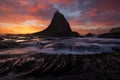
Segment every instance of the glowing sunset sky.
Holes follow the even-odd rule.
[[[69,22],[73,30],[78,32],[81,34],[85,34],[89,32],[95,33],[98,34],[108,32],[111,28],[120,26],[120,0],[0,0],[0,34],[21,34],[32,33],[45,29],[49,24],[53,15],[57,8],[61,13],[63,13]]]

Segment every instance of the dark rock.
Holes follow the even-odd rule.
[[[68,80],[66,79],[71,80],[120,80],[120,54],[118,53],[105,53],[101,54],[85,55],[66,54],[51,54],[37,53],[39,54],[27,55],[29,56],[19,55],[19,56],[15,54],[16,55],[11,55],[15,57],[13,58],[10,57],[12,56],[5,55],[7,56],[6,58],[4,54],[4,58],[0,59],[0,80]],[[12,73],[11,75],[9,74]],[[34,79],[37,78],[39,79]],[[9,76],[11,77],[8,77]]]
[[[120,38],[120,27],[116,27],[118,28],[112,28],[110,31],[110,33],[107,33],[101,34],[97,37],[106,38]]]
[[[95,35],[91,33],[89,33],[84,36],[86,37],[93,37]]]
[[[71,36],[74,37],[82,37],[84,36],[80,36],[79,33],[78,33],[74,31],[74,33],[73,31]]]
[[[113,33],[107,33],[99,35],[98,37],[103,38],[120,38],[120,32],[115,32]]]
[[[120,27],[116,27],[118,28],[113,28],[109,31],[112,33],[120,32]]]
[[[0,49],[4,49],[13,48],[19,47],[19,43],[11,41],[7,41],[3,42],[0,42]]]
[[[0,37],[0,41],[3,40],[4,40],[4,39]]]
[[[58,11],[56,12],[55,13],[51,22],[49,26],[44,30],[40,32],[34,33],[34,35],[38,35],[42,37],[47,37],[45,36],[50,37],[80,37],[80,36],[77,32],[73,32],[71,29],[69,24],[63,14],[62,14]]]

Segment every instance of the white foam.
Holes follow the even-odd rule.
[[[46,53],[53,54],[51,53],[62,54],[90,54],[99,53],[97,54],[104,52],[114,52],[113,48],[116,48],[120,50],[120,45],[118,44],[114,44],[114,42],[116,42],[120,43],[120,39],[110,39],[94,38],[70,38],[72,39],[55,40],[57,41],[53,40],[54,41],[44,40],[45,41],[41,40],[37,39],[37,40],[35,39],[31,41],[21,43],[23,44],[21,45],[27,45],[27,47],[23,48],[15,48],[11,49],[3,50],[0,51],[0,54],[27,54],[42,53]],[[45,45],[41,45],[37,43],[45,43]],[[105,42],[103,43],[99,43],[98,41]],[[59,46],[61,45],[59,44],[63,44],[63,46]],[[109,43],[109,44],[106,43],[110,42]],[[62,47],[62,49],[60,48]]]

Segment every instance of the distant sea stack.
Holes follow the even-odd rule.
[[[33,34],[36,35],[43,37],[81,37],[77,32],[73,32],[71,29],[69,24],[63,14],[62,14],[57,10],[54,14],[54,15],[50,24],[45,30],[35,33]]]
[[[120,38],[120,27],[116,27],[118,28],[112,28],[110,31],[110,33],[105,33],[98,36],[98,37],[103,38]]]
[[[84,36],[86,37],[94,37],[94,35],[95,34],[89,33]]]

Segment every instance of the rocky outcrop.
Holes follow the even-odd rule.
[[[116,32],[114,33],[107,33],[99,35],[98,37],[103,38],[120,38],[120,32]]]
[[[106,53],[102,54],[86,55],[81,55],[63,54],[46,54],[38,53],[40,54],[28,55],[13,55],[5,57],[3,54],[4,58],[0,56],[0,80],[120,80],[120,54],[118,53]]]
[[[120,32],[120,27],[116,27],[118,28],[114,28],[110,30],[111,33],[115,33]]]
[[[4,40],[4,39],[0,37],[0,41],[3,40]]]
[[[49,26],[44,30],[40,32],[34,33],[34,35],[44,36],[42,37],[46,36],[45,37],[47,36],[48,37],[80,37],[80,36],[77,32],[73,32],[71,29],[69,24],[65,18],[63,14],[62,14],[58,11],[56,12],[55,13],[51,22]]]
[[[84,36],[86,37],[93,37],[95,35],[91,33],[89,33]]]
[[[97,37],[104,38],[120,38],[120,27],[116,28],[112,28],[110,31],[110,33],[107,33],[101,34]]]

